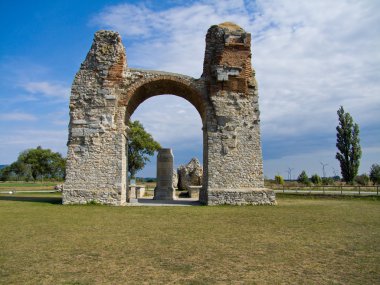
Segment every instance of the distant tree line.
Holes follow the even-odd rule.
[[[304,169],[299,175],[297,179],[298,183],[308,186],[313,185],[332,185],[336,183],[341,181],[341,178],[339,176],[327,177],[321,177],[317,174],[313,174],[312,176],[308,176]],[[380,185],[380,164],[373,164],[370,169],[369,175],[365,173],[360,175],[356,175],[352,181],[345,183],[352,184],[356,184],[366,186],[370,184],[370,181],[374,185]],[[285,181],[281,175],[277,174],[274,179],[276,184],[284,185]]]
[[[53,152],[49,149],[44,149],[39,145],[36,149],[28,149],[20,153],[16,161],[0,170],[0,181],[26,181],[49,180],[64,180],[65,176],[66,160],[59,152]]]

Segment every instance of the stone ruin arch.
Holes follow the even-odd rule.
[[[207,205],[230,204],[238,205],[251,204],[275,204],[275,196],[273,191],[264,188],[264,184],[260,135],[260,124],[257,85],[254,71],[251,65],[251,35],[235,24],[229,22],[211,26],[206,35],[206,48],[202,76],[198,79],[183,75],[158,71],[132,69],[127,66],[125,49],[118,33],[110,31],[99,31],[95,34],[92,46],[74,79],[70,100],[70,116],[66,178],[63,193],[63,204],[86,203],[92,201],[112,205],[124,205],[129,202],[126,152],[128,135],[127,122],[138,106],[148,98],[163,94],[171,94],[182,97],[193,105],[201,116],[203,125],[203,186],[200,192],[200,202]]]
[[[205,90],[203,90],[203,84],[200,80],[194,79],[191,77],[177,74],[151,71],[135,69],[130,69],[131,72],[137,76],[137,80],[131,84],[129,88],[120,97],[119,105],[123,105],[126,106],[126,116],[130,117],[141,103],[152,97],[164,94],[172,94],[183,98],[195,107],[199,114],[203,122],[206,117],[205,102],[207,99]]]

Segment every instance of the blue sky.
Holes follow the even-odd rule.
[[[368,172],[371,163],[380,163],[380,28],[380,2],[376,0],[328,0],[308,1],[274,0],[241,1],[237,0],[169,1],[0,1],[0,29],[2,37],[0,43],[0,164],[12,163],[22,150],[40,145],[66,154],[69,97],[72,80],[91,45],[94,32],[100,29],[110,29],[120,32],[126,49],[129,67],[161,70],[186,74],[198,78],[201,74],[204,50],[204,37],[210,25],[232,20],[252,34],[252,61],[259,85],[264,171],[266,176],[271,177],[278,173],[287,178],[287,168],[293,168],[293,178],[304,169],[310,174],[315,173],[322,174],[321,162],[327,163],[326,172],[329,176],[340,172],[335,156],[335,128],[337,124],[336,111],[342,104],[360,126],[363,155],[360,172]],[[159,96],[148,100],[139,107],[132,118],[140,120],[144,125],[163,146],[173,148],[176,166],[189,161],[193,156],[202,157],[201,121],[194,107],[183,99],[173,96]],[[155,176],[155,159],[139,175]]]

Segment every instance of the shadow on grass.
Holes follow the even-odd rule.
[[[191,198],[177,198],[177,200],[154,200],[153,197],[145,197],[143,198],[138,198],[138,201],[136,205],[145,205],[149,206],[149,205],[153,206],[157,205],[158,206],[197,206],[201,205],[199,201],[199,199]]]
[[[61,197],[57,197],[37,196],[26,196],[22,195],[24,196],[0,196],[0,201],[9,201],[28,202],[48,203],[53,204],[62,204],[62,199]]]
[[[343,200],[363,200],[376,201],[380,201],[380,196],[369,196],[361,195],[363,196],[353,195],[343,195],[337,194],[339,195],[329,194],[321,194],[297,193],[276,193],[276,197],[278,198],[297,199],[318,199]]]

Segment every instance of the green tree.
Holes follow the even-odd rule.
[[[303,170],[300,175],[299,175],[297,180],[299,183],[308,184],[310,183],[308,176],[304,170]]]
[[[364,174],[356,176],[355,178],[355,182],[359,184],[360,185],[361,185],[365,186],[369,184],[370,179],[368,175],[364,173]]]
[[[323,177],[322,180],[322,184],[325,185],[333,185],[335,184],[335,180],[331,177]]]
[[[322,184],[322,180],[321,177],[317,174],[313,174],[315,175],[312,175],[310,180],[311,180],[312,183],[316,185],[320,185]]]
[[[284,180],[282,176],[280,175],[275,175],[275,180],[276,184],[284,185],[282,184],[284,184]]]
[[[16,161],[0,170],[0,180],[2,181],[17,180],[27,180],[27,181],[31,179],[31,174],[30,167],[22,162],[20,161]]]
[[[128,134],[128,170],[132,178],[135,178],[136,173],[144,167],[146,163],[150,161],[149,156],[153,155],[155,151],[159,150],[161,147],[159,143],[155,141],[151,135],[146,132],[142,124],[138,121],[128,122],[129,129]]]
[[[361,151],[359,135],[359,128],[358,124],[354,123],[352,118],[350,114],[345,112],[342,106],[337,112],[339,120],[339,124],[336,128],[337,132],[337,141],[336,146],[338,149],[336,156],[340,163],[341,172],[344,182],[352,183],[358,172],[362,152]]]
[[[373,164],[370,169],[370,173],[369,177],[373,184],[380,184],[380,165],[378,164]]]
[[[32,179],[34,180],[47,178],[58,179],[63,179],[65,175],[66,160],[57,152],[53,152],[49,149],[43,149],[40,145],[35,149],[29,149],[22,152],[18,157],[17,161],[6,167],[1,171],[1,180],[9,180],[14,178],[17,180],[27,180]]]
[[[53,152],[49,149],[43,149],[40,145],[35,149],[29,149],[22,152],[18,157],[18,161],[30,166],[31,173],[34,180],[46,178],[60,179],[64,178],[66,162],[60,153],[56,152]]]

